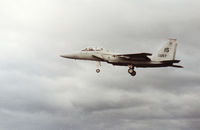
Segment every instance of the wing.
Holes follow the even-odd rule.
[[[116,55],[114,56],[118,56],[118,57],[123,59],[130,60],[144,61],[151,61],[151,59],[147,56],[151,56],[153,54],[149,53],[137,53],[135,54],[122,54]]]

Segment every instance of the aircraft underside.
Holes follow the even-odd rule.
[[[173,63],[166,63],[154,62],[156,63],[152,62],[135,62],[135,64],[132,60],[131,62],[121,62],[123,63],[115,62],[106,62],[116,66],[128,66],[129,68],[128,67],[128,72],[131,76],[135,76],[136,75],[136,71],[134,69],[135,67],[140,68],[147,68],[162,67],[171,67],[169,66],[173,67]],[[97,64],[98,68],[96,70],[97,73],[101,72],[100,71],[99,67],[100,65],[100,61],[98,61]]]
[[[133,65],[134,67],[141,68],[147,68],[160,67],[165,67],[173,65],[171,64],[152,64],[154,63],[148,64],[136,64],[128,63],[130,64],[126,63],[110,63],[117,66],[126,66]]]

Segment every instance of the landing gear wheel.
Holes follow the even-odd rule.
[[[136,71],[133,71],[131,74],[131,76],[135,76],[136,75]]]
[[[96,72],[99,73],[100,71],[100,69],[96,69]]]
[[[131,76],[135,76],[136,75],[136,71],[134,71],[134,66],[130,65],[128,71],[128,72]]]
[[[132,74],[134,71],[132,68],[129,68],[128,71],[128,73]]]

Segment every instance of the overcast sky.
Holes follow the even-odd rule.
[[[0,0],[0,129],[3,130],[134,130],[200,130],[200,125],[200,25],[200,0],[84,0]],[[89,61],[80,61],[70,60],[59,57],[60,54],[66,54],[76,52],[86,47],[92,46],[103,47],[113,52],[126,53],[135,53],[142,52],[155,53],[163,44],[167,42],[168,38],[177,38],[178,46],[176,58],[182,60],[180,64],[184,66],[184,69],[176,68],[145,68],[147,69],[136,68],[137,73],[136,77],[132,77],[127,73],[128,67],[119,67],[104,63],[102,65],[100,74],[95,73],[96,63]]]

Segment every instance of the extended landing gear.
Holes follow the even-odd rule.
[[[136,71],[134,71],[134,66],[133,65],[129,65],[128,73],[132,75],[130,76],[135,76],[136,75]]]
[[[100,73],[100,69],[99,68],[101,65],[100,61],[97,61],[97,67],[96,72],[99,73]]]
[[[130,76],[135,76],[136,75],[136,71],[133,70],[135,69],[130,69],[132,68],[128,69],[128,73],[132,75]]]
[[[96,69],[96,72],[99,73],[100,71],[100,69]]]

